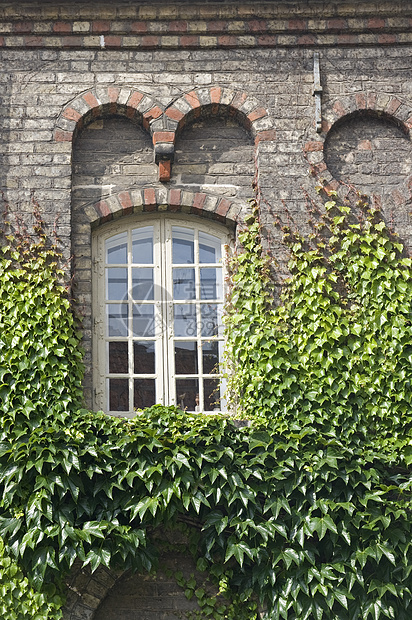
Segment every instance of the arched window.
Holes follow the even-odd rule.
[[[155,217],[112,224],[100,230],[94,238],[94,275],[93,286],[94,308],[94,375],[96,407],[114,415],[133,415],[133,411],[159,403],[167,405],[175,404],[187,411],[224,411],[220,379],[223,343],[222,315],[224,295],[224,245],[229,241],[224,227],[211,223],[195,223],[165,214]]]

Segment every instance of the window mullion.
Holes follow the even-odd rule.
[[[164,382],[165,405],[174,405],[176,401],[175,398],[175,376],[174,353],[173,322],[174,311],[173,304],[173,287],[172,264],[172,236],[171,225],[167,220],[162,218],[161,223],[162,237],[161,235],[162,258],[162,271],[163,281],[162,285],[163,301],[163,323],[164,321],[163,338]]]

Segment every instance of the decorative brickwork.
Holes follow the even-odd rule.
[[[100,12],[105,19],[97,18],[92,7],[83,11],[81,18],[74,19],[73,10],[64,3],[38,10],[30,10],[30,6],[7,3],[1,9],[4,22],[0,39],[0,46],[9,48],[90,49],[186,49],[273,48],[277,47],[355,45],[359,46],[404,44],[412,42],[411,24],[412,10],[398,1],[376,4],[365,1],[358,3],[355,13],[346,1],[336,5],[297,3],[291,12],[290,3],[254,2],[252,11],[248,2],[235,2],[209,3],[205,6],[197,5],[187,7],[186,3],[178,2],[168,11],[163,5],[152,6],[145,3],[134,6],[127,5],[119,10],[114,6],[105,5]]]
[[[73,100],[65,107],[57,120],[54,132],[54,139],[59,142],[64,141],[72,141],[78,131],[97,118],[110,114],[122,115],[141,124],[148,130],[151,121],[160,116],[162,111],[158,104],[149,96],[139,91],[128,88],[114,88],[109,86],[90,90]]]
[[[241,209],[241,205],[223,198],[218,199],[214,194],[197,193],[173,188],[165,189],[161,188],[155,189],[150,187],[137,190],[123,191],[116,195],[112,195],[109,199],[100,201],[87,209],[87,214],[90,220],[91,227],[95,228],[104,223],[132,213],[141,213],[163,212],[167,211],[198,215],[219,221],[231,227],[235,226]]]
[[[325,146],[337,130],[351,123],[350,134],[354,134],[353,122],[357,120],[360,133],[363,125],[366,134],[371,119],[375,119],[374,127],[379,135],[379,126],[393,126],[394,130],[398,129],[399,135],[404,136],[406,152],[412,151],[410,144],[410,130],[412,126],[412,119],[410,103],[382,93],[366,93],[360,92],[353,95],[335,100],[324,113],[323,128],[327,132],[323,140],[321,136],[317,141],[307,142],[304,147],[308,161],[312,164],[314,173],[321,176],[332,188],[339,189],[338,181],[353,183],[360,190],[374,194],[374,200],[382,204],[382,194],[386,193],[389,200],[397,206],[406,205],[411,199],[412,176],[406,172],[411,169],[408,163],[408,156],[404,152],[401,158],[404,169],[403,180],[399,177],[399,158],[403,147],[394,148],[394,136],[390,139],[386,138],[385,153],[395,162],[395,167],[392,171],[386,164],[380,171],[376,166],[368,171],[370,187],[355,171],[356,163],[352,175],[348,172],[349,177],[345,178],[338,172],[339,167],[335,164],[330,168],[328,164],[330,158],[326,157],[326,151]],[[381,186],[381,194],[377,190],[374,173],[390,175],[388,187]],[[359,140],[358,151],[372,151],[372,145],[369,139]],[[339,151],[343,151],[345,140],[340,134],[339,141]],[[369,159],[366,154],[362,160]],[[344,188],[343,194],[349,190]]]
[[[115,88],[111,87],[88,91],[67,105],[58,118],[54,132],[54,139],[58,142],[72,141],[77,132],[97,118],[110,114],[122,115],[143,125],[152,135],[156,161],[159,165],[159,180],[163,182],[170,181],[176,135],[182,128],[201,116],[235,116],[238,121],[255,139],[256,146],[262,141],[275,140],[276,133],[267,111],[257,100],[246,92],[238,92],[213,86],[192,91],[167,106],[165,110],[151,98],[137,90]]]

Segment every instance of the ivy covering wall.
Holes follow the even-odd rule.
[[[412,577],[410,492],[412,452],[411,417],[411,262],[377,213],[360,200],[357,218],[348,206],[338,206],[330,195],[311,241],[285,229],[285,239],[291,250],[291,275],[280,306],[273,306],[270,260],[262,251],[257,213],[240,237],[242,247],[231,263],[233,288],[226,319],[232,394],[236,396],[237,416],[249,420],[249,426],[238,428],[230,417],[189,415],[172,408],[154,407],[127,421],[81,410],[82,364],[78,330],[59,263],[58,251],[37,221],[34,240],[23,232],[5,236],[0,261],[0,396],[1,405],[0,470],[1,500],[0,511],[0,610],[6,618],[48,620],[60,618],[64,596],[63,579],[77,557],[94,571],[99,565],[155,571],[160,550],[156,528],[184,528],[199,570],[206,572],[222,596],[211,597],[195,584],[181,584],[199,599],[201,618],[251,620],[263,609],[271,620],[410,618]]]

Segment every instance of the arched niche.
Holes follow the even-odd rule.
[[[239,120],[238,115],[234,114],[230,108],[221,106],[217,109],[209,106],[201,109],[199,115],[190,119],[177,134],[175,149],[175,158],[172,177],[177,184],[194,188],[198,191],[208,191],[231,199],[236,198],[246,201],[253,197],[252,184],[255,172],[254,147],[254,142],[249,132]]]
[[[362,192],[369,194],[380,194],[383,199],[401,186],[410,174],[412,159],[412,147],[409,135],[404,126],[389,115],[368,110],[348,114],[334,124],[326,137],[324,148],[324,154],[325,162],[331,174],[338,182],[349,183],[353,185]]]

